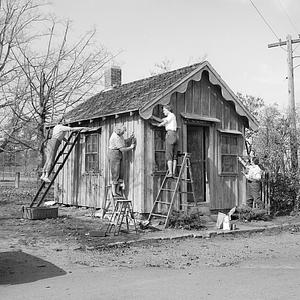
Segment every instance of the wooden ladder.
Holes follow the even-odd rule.
[[[178,156],[183,156],[181,164],[177,165],[180,167],[178,177],[167,177],[168,172],[166,173],[157,195],[150,213],[148,219],[149,223],[153,217],[164,218],[164,227],[165,229],[168,225],[169,220],[172,210],[176,197],[176,195],[181,194],[188,194],[192,195],[195,207],[197,203],[194,192],[194,184],[192,175],[190,157],[190,153],[185,152]],[[181,183],[184,182],[191,185],[190,191],[186,190],[187,191],[181,191]],[[170,189],[166,187],[169,180],[176,181],[174,189]],[[163,194],[167,195],[171,192],[171,201],[169,202],[163,199]],[[161,206],[167,207],[167,213],[159,212],[159,207],[163,207]]]
[[[50,175],[54,169],[57,164],[58,166],[57,170],[53,173],[53,175],[51,180],[48,184],[44,181],[43,180],[38,190],[29,207],[38,207],[41,205],[59,173],[62,169],[80,136],[80,131],[77,132],[71,132],[67,140],[64,144],[61,150],[56,157],[55,161],[51,167],[49,174]],[[60,160],[61,156],[63,158]]]
[[[122,194],[123,195],[115,196],[111,193],[111,196],[113,200],[113,208],[112,212],[107,229],[106,228],[105,236],[109,235],[111,233],[115,234],[113,235],[118,235],[122,229],[122,225],[125,224],[127,233],[131,232],[130,231],[129,221],[130,219],[133,221],[134,229],[135,232],[138,233],[135,219],[133,211],[132,201],[127,199],[123,191]],[[110,187],[109,185],[108,188]]]

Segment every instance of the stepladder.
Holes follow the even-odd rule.
[[[105,233],[105,237],[111,234],[118,235],[122,231],[129,233],[133,231],[138,234],[133,208],[132,201],[128,199],[125,195],[125,191],[122,189],[121,195],[113,195],[111,191],[111,186],[107,186],[106,191],[106,201],[109,204],[106,208],[107,211],[111,205],[111,214],[109,218],[109,222]],[[110,201],[108,202],[108,196],[110,196]]]
[[[179,169],[178,176],[168,177],[166,172],[154,202],[148,218],[148,222],[150,222],[154,219],[158,219],[162,223],[164,228],[168,227],[169,221],[171,216],[175,201],[179,199],[180,200],[189,198],[193,204],[193,206],[197,206],[197,202],[195,197],[194,188],[194,183],[192,173],[192,169],[190,157],[190,153],[185,152],[179,155],[177,168]]]

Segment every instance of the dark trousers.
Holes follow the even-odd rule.
[[[167,131],[166,136],[165,143],[166,141],[166,151],[165,153],[166,161],[170,161],[177,160],[178,142],[177,135],[176,131]]]
[[[251,207],[253,207],[253,203],[257,205],[258,208],[263,209],[264,207],[264,205],[262,201],[261,200],[261,182],[259,181],[247,181],[247,205]]]
[[[112,183],[114,184],[118,184],[120,179],[124,178],[123,177],[122,170],[122,152],[119,150],[111,150],[110,148],[109,153],[109,157],[110,167],[112,179]]]

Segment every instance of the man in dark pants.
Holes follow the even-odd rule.
[[[167,163],[168,169],[167,177],[171,177],[175,176],[176,169],[177,163],[177,152],[178,148],[177,129],[177,123],[175,114],[173,113],[173,109],[171,105],[167,105],[163,106],[163,112],[166,117],[162,119],[162,122],[161,122],[157,125],[158,127],[165,126],[166,132],[167,130],[166,137],[166,150],[165,155]]]
[[[250,165],[246,167],[246,173],[243,172],[247,180],[247,205],[251,207],[252,209],[253,205],[253,201],[255,205],[256,204],[259,209],[263,209],[264,208],[264,204],[261,200],[261,185],[262,171],[260,167],[259,166],[259,159],[256,157],[254,157]]]
[[[125,140],[123,136],[126,130],[126,126],[116,126],[109,140],[109,151],[108,155],[109,155],[110,168],[112,179],[112,192],[113,196],[118,196],[117,189],[120,182],[123,178],[123,174],[121,166],[123,155],[123,153],[135,148],[136,141],[133,133],[128,140]],[[130,146],[126,147],[126,143],[129,141],[132,142]]]

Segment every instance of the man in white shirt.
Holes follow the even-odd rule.
[[[162,122],[157,125],[158,127],[165,126],[166,132],[167,130],[166,137],[166,152],[165,154],[168,168],[168,172],[167,177],[171,177],[175,176],[175,174],[177,163],[178,140],[177,137],[177,123],[175,114],[173,113],[173,109],[171,105],[165,105],[163,108],[163,112],[166,117],[162,119]]]
[[[48,140],[46,145],[45,152],[46,160],[44,166],[43,165],[42,175],[40,179],[48,183],[50,182],[49,175],[52,166],[56,156],[56,154],[60,144],[61,144],[62,140],[65,140],[65,134],[68,132],[73,131],[77,131],[85,129],[89,129],[88,128],[82,127],[73,127],[65,126],[61,123],[65,122],[63,117],[56,126],[54,126],[51,139]]]
[[[123,174],[121,166],[122,164],[123,153],[130,150],[134,149],[136,142],[133,132],[129,139],[125,140],[123,136],[126,130],[126,126],[116,126],[109,140],[109,154],[108,152],[109,157],[110,167],[112,179],[112,192],[113,196],[118,196],[118,185],[123,178]],[[127,147],[126,144],[131,141],[131,145]]]
[[[253,201],[257,206],[258,208],[263,209],[264,207],[263,203],[261,200],[261,187],[262,171],[260,167],[259,166],[259,160],[257,157],[253,157],[251,165],[247,166],[246,167],[247,172],[245,173],[243,172],[247,180],[247,205],[251,207],[253,207]]]

